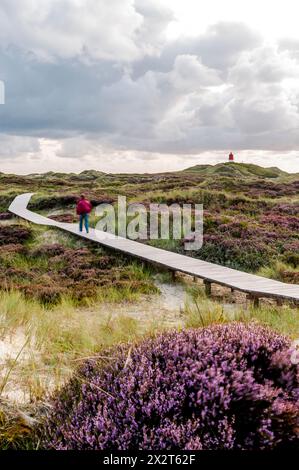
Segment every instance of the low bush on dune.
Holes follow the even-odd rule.
[[[31,201],[29,206],[30,210],[34,210],[36,211],[40,210],[57,208],[62,207],[64,208],[69,206],[73,206],[77,203],[78,197],[77,193],[76,194],[58,195],[45,197],[43,196],[36,198]]]
[[[77,303],[83,304],[104,299],[109,300],[113,291],[119,293],[118,300],[127,300],[137,295],[156,293],[157,289],[147,274],[145,270],[141,272],[141,277],[130,271],[130,267],[126,266],[121,257],[103,253],[92,246],[80,247],[70,247],[59,242],[38,244],[34,233],[20,224],[1,227],[0,240],[0,289],[19,290],[29,299],[35,299],[47,306],[53,306],[60,303],[63,297],[69,297]],[[30,244],[26,243],[29,239]]]
[[[30,238],[31,234],[31,230],[28,228],[24,226],[15,224],[16,225],[10,225],[1,227],[0,236],[0,245],[12,244],[23,243],[27,241]]]
[[[51,215],[48,217],[51,219],[59,222],[66,223],[73,223],[77,222],[78,218],[76,217],[74,213],[63,213],[65,214]]]
[[[0,221],[3,220],[9,220],[13,218],[13,214],[9,212],[0,212]]]
[[[55,449],[191,449],[260,449],[289,448],[298,444],[298,378],[299,368],[290,362],[290,346],[288,340],[268,329],[252,324],[231,323],[204,328],[164,334],[154,339],[147,339],[131,349],[121,345],[108,354],[86,362],[54,401],[53,406],[47,420],[45,447]]]
[[[290,264],[296,269],[298,265],[298,226],[299,221],[298,217],[287,215],[280,215],[270,212],[258,218],[254,217],[249,217],[240,214],[232,216],[224,213],[216,215],[206,211],[204,223],[204,242],[202,247],[199,251],[195,252],[195,257],[211,262],[250,272],[255,272],[263,267],[269,267],[278,260]],[[297,282],[288,276],[289,282]]]

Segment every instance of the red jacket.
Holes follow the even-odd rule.
[[[90,213],[92,209],[92,205],[91,205],[90,201],[89,201],[85,199],[81,199],[78,203],[76,209],[77,214],[79,215],[86,214]]]

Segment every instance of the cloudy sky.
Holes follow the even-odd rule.
[[[277,166],[291,172],[299,171],[299,8],[294,0],[261,1],[211,0],[204,2],[188,0],[0,0],[0,78],[5,86],[5,104],[0,104],[0,171],[19,173],[54,171],[80,171],[91,168],[111,172],[148,172],[180,169],[199,163],[214,163],[226,160],[229,151],[234,150],[238,161],[247,161],[267,166]]]

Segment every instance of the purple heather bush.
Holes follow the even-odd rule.
[[[299,367],[290,362],[290,345],[288,339],[256,324],[229,323],[205,328],[166,333],[158,337],[148,339],[128,350],[128,346],[119,346],[109,353],[111,359],[103,359],[108,356],[101,354],[97,360],[90,360],[83,365],[76,375],[54,400],[52,411],[47,419],[45,447],[52,449],[149,449],[156,450],[255,449],[292,448],[298,444],[298,400],[299,396],[298,381]]]
[[[269,211],[258,217],[254,216],[250,217],[241,211],[234,215],[226,213],[213,214],[205,210],[203,247],[193,254],[203,260],[250,272],[256,272],[261,268],[267,266],[271,266],[279,261],[289,264],[296,268],[298,264],[298,241],[299,219],[297,215],[279,214]],[[249,239],[251,243],[247,243]]]

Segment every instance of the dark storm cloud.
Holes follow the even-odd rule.
[[[122,68],[110,61],[101,61],[87,65],[76,59],[58,59],[54,62],[40,62],[34,55],[13,47],[0,51],[0,63],[1,77],[6,86],[6,103],[0,110],[0,116],[1,130],[7,132],[59,137],[70,132],[81,131],[92,131],[105,130],[105,121],[101,115],[99,97],[102,88],[120,80],[124,74]]]

